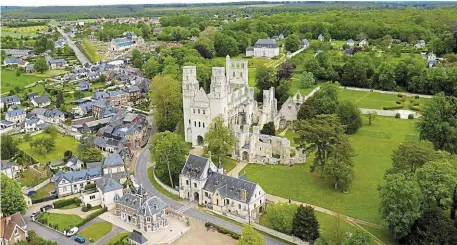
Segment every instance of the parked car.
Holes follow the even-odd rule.
[[[71,228],[71,229],[67,231],[66,236],[70,237],[74,235],[79,231],[78,227],[75,227]]]
[[[74,242],[75,241],[79,243],[84,243],[85,241],[85,239],[84,238],[79,236],[75,236],[74,238]]]
[[[34,220],[36,216],[37,216],[42,212],[40,211],[35,211],[37,212],[33,212],[31,216],[31,219]]]
[[[40,208],[41,213],[42,212],[45,212],[50,209],[53,209],[54,208],[53,204],[47,204],[49,205],[45,205]]]

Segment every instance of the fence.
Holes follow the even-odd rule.
[[[170,193],[175,195],[179,196],[179,192],[166,185],[159,180],[160,179],[156,177],[155,172],[153,175],[156,182],[160,185],[166,190]]]

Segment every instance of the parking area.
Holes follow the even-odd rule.
[[[206,245],[221,244],[228,245],[232,245],[236,244],[236,240],[227,235],[225,235],[213,230],[209,230],[205,227],[203,222],[198,221],[192,218],[189,218],[190,224],[191,229],[183,235],[177,240],[172,243],[172,245],[187,245],[191,244]]]

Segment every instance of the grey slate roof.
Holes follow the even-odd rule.
[[[139,232],[136,230],[132,230],[134,231],[130,234],[129,239],[130,240],[138,244],[147,244],[148,240],[142,235],[143,234]]]
[[[116,202],[131,208],[132,208],[136,210],[139,209],[139,208],[141,204],[141,197],[137,195],[131,194],[128,194],[124,195]]]
[[[1,100],[2,102],[7,104],[11,103],[15,103],[20,102],[20,100],[18,96],[16,95],[11,95],[13,96],[2,97]]]
[[[239,201],[247,204],[254,194],[255,189],[257,184],[246,180],[222,174],[215,172],[210,172],[208,179],[203,189],[212,192],[218,190],[223,198],[227,197],[231,199]],[[241,196],[242,190],[245,190],[247,195],[245,201]]]
[[[102,176],[102,172],[100,168],[89,168],[91,169],[76,171],[72,171],[64,173],[64,172],[60,170],[54,177],[56,184],[60,182],[63,179],[65,179],[69,181],[69,182],[73,182],[89,178],[97,177]]]
[[[306,39],[302,39],[301,42],[303,45],[309,45],[309,41]]]
[[[9,117],[13,117],[21,115],[24,115],[25,114],[25,110],[21,108],[18,109],[17,109],[10,111],[6,112],[6,113]]]
[[[64,115],[61,111],[55,108],[51,109],[45,110],[44,115],[46,117],[60,117]]]
[[[15,163],[10,161],[4,160],[6,161],[1,161],[1,170],[8,169],[14,166],[19,166]]]
[[[102,177],[102,178],[95,181],[96,186],[102,190],[102,192],[108,192],[120,189],[123,189],[123,187],[120,183],[113,179],[112,178]]]
[[[204,170],[208,161],[208,159],[203,157],[191,154],[190,154],[187,159],[186,163],[181,172],[183,174],[192,178],[200,178],[204,172]]]
[[[38,105],[46,103],[51,102],[48,96],[39,96],[32,98]]]
[[[255,43],[255,47],[258,48],[266,47],[269,48],[277,48],[279,47],[277,41],[273,39],[260,39]]]
[[[108,157],[107,155],[103,161],[103,168],[108,167],[123,166],[124,164],[124,162],[120,155],[116,153],[112,153],[114,154],[109,154]]]
[[[151,216],[158,213],[162,212],[163,210],[169,206],[168,204],[163,201],[159,198],[155,196],[154,196],[144,201],[144,202],[141,207],[138,211],[137,214],[141,216]]]

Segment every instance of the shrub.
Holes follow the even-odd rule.
[[[410,109],[414,111],[420,111],[420,107],[415,105],[410,105],[409,108]]]
[[[396,95],[399,97],[402,98],[404,96],[400,93]]]
[[[383,110],[399,109],[403,108],[403,106],[401,105],[397,105],[395,106],[389,106],[383,107]]]
[[[90,184],[87,184],[84,188],[84,190],[94,189],[96,186],[96,184],[94,183]]]
[[[205,227],[210,228],[208,227],[213,227],[218,230],[219,233],[224,234],[229,234],[232,238],[236,240],[240,239],[240,235],[231,231],[221,227],[217,225],[210,222],[206,222],[205,225]]]
[[[72,198],[68,199],[64,199],[53,202],[54,208],[60,208],[71,205],[72,204],[79,204],[81,202],[79,198]]]
[[[93,219],[97,217],[108,210],[107,209],[106,207],[93,213],[89,215],[82,221],[77,225],[75,226],[80,227],[82,226]]]
[[[92,209],[92,205],[91,204],[87,204],[86,206],[88,209]]]
[[[414,119],[414,115],[413,114],[409,114],[408,117],[408,119]]]
[[[413,106],[419,106],[419,102],[415,102],[414,101]]]
[[[396,104],[401,104],[403,102],[401,101],[396,101]]]
[[[419,95],[417,95],[416,94],[415,99],[419,99]]]
[[[81,210],[83,211],[81,212],[87,212],[91,210],[85,206],[83,206]]]
[[[400,118],[400,113],[396,113],[395,118]]]

